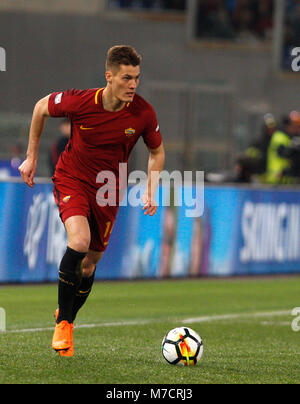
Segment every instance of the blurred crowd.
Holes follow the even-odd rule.
[[[196,37],[200,39],[219,39],[245,43],[254,43],[258,41],[271,39],[273,35],[273,24],[275,5],[275,0],[197,0],[196,29]],[[291,72],[291,66],[293,58],[291,51],[294,48],[300,46],[300,0],[285,0],[284,38],[282,56],[282,68]],[[110,3],[113,7],[128,9],[185,10],[187,7],[187,0],[116,0]]]
[[[300,111],[292,111],[279,122],[275,118],[272,114],[268,113],[264,117],[260,136],[242,153],[238,156],[235,163],[234,173],[226,179],[231,182],[244,183],[258,182],[264,184],[282,185],[285,184],[300,184]]]
[[[152,9],[175,10],[182,10],[186,9],[186,5],[187,1],[185,0],[138,0],[140,1],[134,0],[118,0],[117,2],[117,6],[121,8],[135,8]]]
[[[197,20],[197,37],[201,38],[213,38],[250,40],[267,39],[271,37],[273,24],[273,18],[274,0],[199,0]]]
[[[300,46],[300,0],[286,0],[286,7],[285,30],[285,40],[288,45],[295,46]]]

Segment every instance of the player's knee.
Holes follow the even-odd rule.
[[[90,240],[88,237],[80,236],[76,236],[78,237],[72,237],[70,241],[69,239],[69,246],[74,250],[80,252],[87,252],[89,248]]]

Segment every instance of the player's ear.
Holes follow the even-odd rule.
[[[108,70],[105,74],[107,83],[111,84],[112,80],[113,73],[112,72]]]

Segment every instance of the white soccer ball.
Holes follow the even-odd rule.
[[[174,365],[193,366],[197,364],[200,360],[203,354],[203,343],[201,337],[193,330],[187,327],[180,327],[172,330],[167,333],[163,339],[162,344],[162,354],[166,361],[170,364]]]

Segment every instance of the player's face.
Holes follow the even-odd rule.
[[[121,65],[118,71],[112,72],[110,79],[111,79],[111,83],[113,95],[117,98],[122,102],[132,102],[137,88],[139,84],[140,76],[140,66],[133,66]]]

